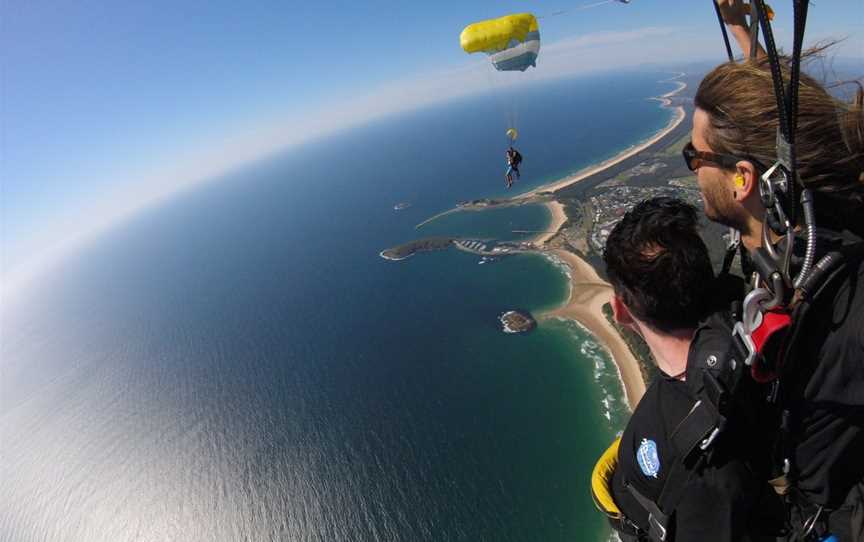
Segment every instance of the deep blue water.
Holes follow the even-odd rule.
[[[507,336],[497,328],[496,315],[512,307],[540,310],[563,302],[567,279],[559,268],[539,256],[516,256],[482,266],[474,256],[453,251],[422,254],[400,262],[383,261],[379,250],[432,232],[510,238],[512,229],[543,229],[549,218],[541,207],[452,215],[417,232],[414,225],[460,200],[503,195],[505,116],[496,100],[476,97],[379,121],[293,150],[233,173],[127,221],[62,264],[19,303],[3,306],[0,372],[0,540],[594,540],[606,537],[605,523],[594,510],[587,488],[591,467],[623,420],[614,368],[590,337],[570,323],[546,322],[529,335]],[[655,74],[600,75],[518,90],[520,149],[525,158],[521,191],[610,156],[664,126],[670,114],[645,98],[671,89]],[[404,200],[413,206],[397,213],[391,207]],[[602,401],[614,403],[610,421]]]

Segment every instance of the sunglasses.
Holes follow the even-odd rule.
[[[689,170],[694,171],[702,166],[702,162],[708,162],[726,169],[735,169],[738,162],[743,159],[730,155],[696,150],[691,142],[687,143],[682,150],[682,155]]]

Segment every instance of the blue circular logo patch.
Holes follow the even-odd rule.
[[[638,463],[640,468],[645,475],[650,477],[657,478],[660,468],[660,463],[657,446],[654,440],[643,439],[636,453]]]

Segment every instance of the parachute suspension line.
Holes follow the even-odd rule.
[[[579,11],[596,7],[613,2],[614,0],[600,0],[602,1],[595,2],[588,4],[584,4],[580,6],[573,8],[573,11]]]
[[[499,119],[503,126],[498,130],[502,132],[511,127],[510,100],[507,94],[505,79],[505,73],[495,70],[484,70],[488,85],[490,95],[494,97],[494,100],[497,105],[497,110],[500,115]]]
[[[723,19],[719,6],[716,1],[713,3],[717,17],[719,22],[727,53],[728,58],[730,62],[734,61],[734,58],[728,35]]]
[[[601,0],[593,3],[585,4],[569,9],[562,10],[558,10],[548,14],[540,15],[536,16],[537,20],[564,15],[574,11],[581,11],[614,2],[620,0]]]
[[[523,73],[535,67],[540,50],[540,29],[535,16],[530,13],[517,13],[493,19],[476,22],[465,27],[460,35],[460,45],[465,52],[470,54],[480,52],[487,54],[494,70],[487,71],[490,84],[503,110],[502,112],[507,125],[502,132],[506,132],[512,128],[517,131],[519,122],[519,99],[516,91],[512,88],[516,82],[511,74],[515,72]],[[512,144],[516,137],[511,137],[508,143]]]
[[[517,133],[521,129],[520,116],[520,107],[519,109],[520,101],[516,92],[510,92],[510,106],[508,112],[508,120],[509,124],[508,129],[513,128]],[[515,138],[512,138],[510,142],[511,146]]]

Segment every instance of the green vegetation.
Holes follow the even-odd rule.
[[[679,139],[667,147],[657,154],[659,156],[680,156],[682,151],[684,147],[690,140],[690,132],[686,133]]]

